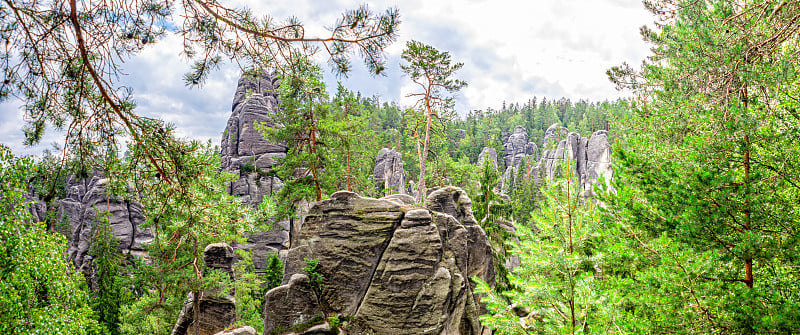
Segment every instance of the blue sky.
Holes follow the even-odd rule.
[[[400,1],[296,0],[289,3],[282,1],[233,1],[230,6],[247,6],[257,13],[268,13],[277,20],[295,15],[306,24],[309,35],[325,35],[325,27],[332,25],[344,9],[354,8],[364,2],[377,11],[396,6],[401,13],[400,38],[387,51],[388,61],[385,76],[373,77],[359,63],[348,78],[337,78],[327,71],[328,90],[335,90],[337,79],[350,89],[368,96],[377,95],[384,101],[398,101],[402,106],[414,103],[404,96],[414,89],[399,69],[400,55],[407,40],[418,40],[450,53],[455,60],[466,63],[457,76],[470,84],[458,94],[456,108],[459,115],[473,109],[499,108],[503,102],[524,102],[534,97],[600,100],[615,99],[628,93],[616,91],[605,75],[607,68],[626,62],[638,65],[648,53],[648,48],[639,35],[639,27],[651,23],[653,19],[638,0],[544,0],[522,1],[500,0],[414,0]],[[181,76],[189,67],[181,53],[181,39],[176,36],[169,36],[126,62],[124,80],[134,91],[139,113],[160,118],[174,124],[181,137],[218,142],[230,112],[230,106],[239,72],[235,66],[224,66],[212,75],[205,87],[190,89],[184,86]],[[9,145],[16,154],[38,154],[53,141],[63,141],[60,134],[52,132],[36,147],[22,147],[22,118],[18,102],[11,101],[0,105],[0,143]]]

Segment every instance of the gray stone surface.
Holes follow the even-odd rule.
[[[232,329],[220,332],[214,335],[256,335],[256,331],[253,327],[247,326],[241,326],[243,327],[239,327]]]
[[[496,170],[499,169],[497,158],[497,153],[494,148],[484,147],[478,157],[477,166],[481,167],[483,163],[488,161],[490,163],[494,166]]]
[[[386,195],[396,194],[406,194],[406,185],[405,178],[403,169],[402,154],[394,148],[390,149],[382,148],[376,157],[373,173],[373,178],[377,187],[384,190]]]
[[[225,292],[203,291],[199,295],[197,320],[194,319],[195,315],[194,311],[195,305],[194,296],[191,292],[180,313],[171,335],[192,335],[198,333],[202,335],[212,335],[221,332],[236,320],[234,292]],[[234,256],[233,248],[225,243],[215,243],[207,246],[204,250],[205,266],[202,273],[206,276],[208,271],[213,269],[227,273],[232,281],[234,280],[233,270]]]
[[[272,115],[278,111],[278,99],[277,90],[280,83],[274,74],[264,74],[257,76],[244,74],[239,80],[232,103],[232,111],[221,138],[220,152],[223,170],[234,174],[238,178],[227,187],[229,194],[240,197],[243,202],[256,207],[266,198],[276,193],[283,187],[283,182],[273,175],[273,168],[286,156],[287,148],[283,143],[271,143],[255,127],[257,122],[272,128],[281,126],[273,121]],[[266,267],[266,260],[274,253],[278,253],[289,248],[293,234],[298,230],[299,221],[291,219],[277,223],[278,230],[257,232],[247,235],[245,244],[235,244],[236,248],[252,252],[254,266],[258,272]]]
[[[484,330],[477,317],[484,310],[473,292],[472,275],[494,284],[494,269],[490,246],[484,232],[475,222],[471,210],[471,202],[462,189],[450,187],[432,191],[428,204],[444,212],[418,207],[393,200],[364,198],[350,192],[341,191],[312,206],[299,234],[297,244],[289,251],[283,285],[267,293],[265,309],[268,315],[263,334],[269,334],[280,326],[284,329],[310,319],[322,310],[330,313],[354,316],[348,328],[358,333],[391,334],[481,334]],[[303,290],[302,258],[319,259],[318,271],[326,278],[318,299],[313,290]]]
[[[282,184],[278,178],[270,176],[272,169],[276,164],[278,159],[284,158],[287,150],[284,144],[272,143],[265,139],[262,133],[255,128],[256,123],[264,124],[269,127],[280,127],[272,119],[271,115],[277,112],[277,89],[279,85],[277,78],[272,75],[263,75],[259,76],[243,75],[239,81],[232,104],[232,111],[223,133],[220,149],[223,170],[233,173],[239,178],[230,184],[229,194],[240,196],[244,202],[256,207],[264,198],[276,192],[281,188]]]
[[[537,147],[534,142],[527,142],[524,151],[519,150],[521,144],[527,139],[527,134],[522,127],[517,126],[504,145],[505,150],[504,157],[507,166],[501,178],[500,187],[501,191],[505,192],[512,179],[521,176],[543,180],[550,180],[563,177],[565,172],[570,172],[578,177],[587,197],[593,185],[601,176],[609,181],[613,176],[613,166],[611,162],[611,147],[606,130],[597,131],[588,139],[574,132],[570,132],[557,124],[553,124],[545,131],[541,148]],[[528,170],[519,172],[516,170],[523,159],[530,159],[531,164],[527,164]],[[540,150],[542,155],[537,156]]]
[[[35,221],[44,223],[50,215],[52,228],[64,234],[68,240],[68,248],[67,255],[75,267],[89,279],[89,283],[93,286],[95,277],[91,256],[89,251],[97,222],[107,215],[109,225],[112,233],[119,241],[118,248],[124,251],[137,253],[144,251],[144,245],[153,240],[154,236],[151,229],[140,228],[145,222],[139,205],[125,199],[110,197],[106,194],[106,185],[109,180],[99,171],[95,171],[85,179],[74,176],[68,176],[65,182],[66,192],[64,198],[58,198],[53,201],[49,208],[39,200],[33,189],[29,191],[28,200],[38,201],[28,209],[32,214]]]

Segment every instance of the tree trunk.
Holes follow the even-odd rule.
[[[426,123],[426,129],[425,136],[421,158],[420,165],[420,173],[418,185],[418,191],[417,202],[421,204],[424,202],[426,189],[425,184],[425,173],[426,163],[428,155],[430,136],[430,131],[432,120],[432,112],[429,100],[426,99],[427,118]]]

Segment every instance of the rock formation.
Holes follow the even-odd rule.
[[[221,140],[221,151],[222,169],[238,177],[228,188],[229,194],[238,196],[245,202],[256,208],[266,197],[278,192],[284,183],[274,175],[273,169],[278,160],[286,156],[287,149],[284,144],[268,142],[260,131],[255,128],[256,122],[271,127],[281,127],[273,121],[272,115],[277,112],[278,100],[277,90],[280,83],[275,75],[251,75],[245,74],[239,80],[232,104],[232,113],[228,121]],[[279,223],[282,229],[255,233],[247,237],[247,244],[234,246],[252,252],[254,267],[258,270],[264,269],[269,255],[289,248],[292,234],[298,230],[299,220],[285,220]]]
[[[390,149],[382,148],[376,157],[373,173],[373,178],[378,189],[383,189],[386,195],[390,195],[394,193],[404,194],[406,191],[406,185],[402,160],[402,154],[394,148]]]
[[[222,331],[236,320],[234,292],[221,292],[205,291],[200,294],[198,306],[198,320],[194,323],[194,296],[190,293],[189,298],[185,304],[173,329],[172,335],[194,335],[198,330],[200,335],[211,335]],[[234,253],[232,247],[224,243],[209,244],[204,250],[205,265],[203,276],[212,269],[227,273],[233,282],[234,278],[232,266],[234,262]]]
[[[68,258],[73,262],[74,266],[88,278],[94,286],[94,270],[91,263],[92,257],[88,254],[96,223],[103,217],[107,217],[108,223],[115,238],[119,239],[119,248],[124,251],[136,253],[145,251],[143,246],[151,241],[154,237],[152,230],[140,228],[145,222],[138,204],[121,199],[110,198],[106,193],[106,185],[109,180],[98,171],[94,171],[91,175],[85,178],[80,178],[73,175],[67,177],[65,184],[66,190],[65,197],[57,199],[50,207],[50,214],[45,204],[38,202],[29,208],[36,222],[44,222],[49,214],[52,218],[53,228],[68,237]],[[38,201],[37,195],[32,190],[28,196],[29,200]]]
[[[582,187],[586,192],[590,191],[592,186],[601,176],[609,181],[613,176],[611,157],[612,149],[605,130],[597,131],[587,139],[574,132],[570,132],[557,124],[553,124],[545,131],[542,142],[540,158],[535,156],[539,148],[532,142],[523,143],[528,140],[526,131],[520,126],[515,127],[513,134],[509,135],[508,140],[504,145],[505,151],[504,158],[508,167],[503,175],[501,184],[507,186],[512,178],[516,177],[516,169],[522,159],[530,159],[533,164],[529,164],[528,169],[524,175],[534,178],[545,180],[550,180],[563,175],[564,162],[572,162],[571,170],[579,177]]]
[[[216,334],[214,335],[257,335],[256,331],[253,327],[247,326],[241,326],[243,327],[239,327],[232,329],[223,331]]]
[[[506,168],[519,165],[522,158],[529,155],[534,155],[534,160],[538,152],[538,148],[536,144],[529,141],[527,130],[521,126],[516,126],[512,134],[508,138],[504,145],[504,154],[503,156]]]
[[[493,164],[493,165],[497,171],[499,168],[497,160],[497,153],[495,149],[488,147],[484,147],[479,155],[478,154],[477,166],[480,167],[488,160],[489,163]]]
[[[347,328],[355,333],[395,334],[401,333],[414,334],[426,333],[445,334],[481,334],[484,330],[477,318],[484,310],[473,290],[472,275],[494,284],[494,268],[488,238],[472,217],[471,202],[464,192],[457,188],[449,187],[432,192],[425,209],[411,205],[412,199],[406,195],[395,195],[380,199],[365,198],[346,191],[337,192],[329,199],[314,204],[306,217],[295,246],[289,250],[286,262],[283,285],[269,291],[265,296],[265,334],[284,331],[304,332],[297,325],[323,324],[322,313],[352,316]],[[317,271],[325,277],[322,286],[316,286],[302,269],[306,266],[305,259],[317,259],[319,263]]]
[[[277,111],[277,93],[278,81],[275,76],[267,75],[254,76],[250,75],[243,75],[239,81],[232,104],[232,113],[228,121],[221,140],[221,157],[223,170],[233,173],[240,177],[228,187],[230,194],[240,196],[244,202],[256,206],[263,201],[263,198],[279,190],[282,185],[280,180],[270,174],[277,159],[285,157],[287,150],[285,145],[272,143],[265,139],[262,133],[254,127],[257,122],[270,127],[278,126],[272,119],[270,115]]]

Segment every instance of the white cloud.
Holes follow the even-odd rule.
[[[460,114],[472,109],[497,108],[504,102],[524,102],[535,96],[552,98],[589,99],[596,100],[613,99],[621,95],[606,78],[605,69],[623,62],[639,63],[649,51],[637,32],[639,27],[652,21],[638,0],[561,0],[543,1],[489,0],[450,1],[406,0],[367,1],[373,11],[382,11],[391,6],[398,7],[402,21],[398,42],[386,50],[389,62],[384,76],[372,77],[355,58],[356,70],[347,78],[328,77],[329,91],[335,91],[337,79],[346,86],[367,96],[379,95],[382,101],[399,101],[405,104],[414,103],[403,96],[409,92],[410,82],[399,69],[400,56],[407,40],[416,39],[451,53],[454,60],[466,63],[457,76],[469,82],[469,86],[458,95],[456,108]],[[199,89],[187,89],[180,78],[189,67],[181,53],[180,37],[171,36],[149,48],[126,64],[127,77],[123,78],[134,90],[140,113],[161,118],[176,125],[179,136],[217,142],[230,112],[230,105],[238,76],[238,69],[234,66],[225,66],[210,78],[207,85]],[[332,25],[344,9],[352,9],[362,4],[363,0],[296,0],[280,9],[274,2],[237,0],[239,5],[249,6],[255,13],[269,13],[273,18],[283,19],[291,15],[301,18],[309,35],[325,35],[325,27]],[[16,152],[29,152],[37,150],[21,148],[21,114],[14,103],[0,104],[0,137],[3,143],[11,144]]]

